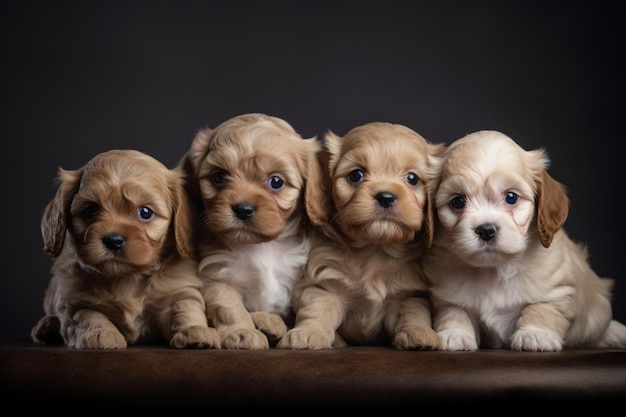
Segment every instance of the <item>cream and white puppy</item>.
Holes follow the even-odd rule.
[[[76,170],[59,169],[58,188],[55,196],[47,205],[41,220],[41,228],[45,252],[53,258],[52,277],[44,297],[45,315],[31,331],[33,341],[43,343],[65,343],[68,347],[100,349],[124,349],[129,344],[167,342],[174,348],[220,348],[220,340],[216,330],[208,327],[201,290],[203,284],[197,276],[197,264],[193,257],[192,234],[192,210],[183,186],[183,175],[177,170],[170,170],[154,158],[135,150],[112,150],[97,155],[81,168]]]
[[[180,162],[188,174],[188,187],[200,213],[199,225],[196,229],[200,274],[204,282],[204,294],[209,322],[218,330],[222,340],[222,347],[234,349],[265,349],[274,344],[287,330],[287,324],[292,322],[291,299],[292,287],[302,275],[310,247],[308,232],[309,220],[305,211],[319,203],[309,198],[311,184],[316,185],[321,174],[317,154],[321,147],[316,138],[304,139],[285,121],[276,117],[256,113],[239,115],[228,120],[213,129],[207,128],[198,132],[188,152]]]
[[[277,348],[294,349],[323,349],[346,345],[392,344],[396,349],[435,349],[440,341],[432,328],[430,306],[418,262],[420,252],[428,248],[432,238],[432,212],[425,185],[434,178],[433,161],[444,146],[431,144],[410,128],[396,124],[375,122],[356,127],[342,137],[329,132],[325,137],[328,159],[323,186],[316,189],[317,199],[325,204],[310,213],[311,220],[318,225],[313,236],[313,244],[304,279],[296,283],[293,300],[296,322],[278,344]]]
[[[520,351],[558,351],[568,347],[626,347],[626,327],[612,319],[611,298],[612,280],[598,277],[588,264],[586,247],[572,241],[562,228],[569,211],[569,201],[564,186],[548,175],[549,158],[543,149],[526,151],[510,138],[498,131],[477,131],[457,140],[448,146],[443,161],[440,178],[432,189],[436,210],[435,237],[431,251],[424,257],[424,270],[430,282],[433,307],[433,325],[442,340],[442,349],[471,351],[480,348],[507,348]]]

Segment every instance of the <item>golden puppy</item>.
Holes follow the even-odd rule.
[[[296,314],[295,327],[288,331],[276,347],[294,349],[324,349],[343,345],[391,344],[398,349],[433,349],[438,347],[438,338],[431,325],[430,305],[417,260],[421,251],[427,250],[432,238],[432,213],[425,186],[435,175],[430,166],[444,146],[431,144],[408,127],[391,123],[375,122],[356,127],[341,138],[329,131],[325,138],[328,155],[327,184],[318,190],[317,200],[326,201],[321,211],[313,211],[310,219],[320,226],[315,235],[304,279],[298,282],[294,288],[293,307]]]
[[[295,281],[301,277],[310,247],[307,229],[309,222],[305,210],[320,203],[309,198],[310,184],[318,184],[321,174],[317,154],[322,145],[315,138],[303,139],[285,120],[262,114],[245,114],[231,118],[213,129],[206,128],[198,132],[189,150],[180,163],[189,175],[188,188],[200,211],[200,227],[196,230],[200,273],[205,283],[204,296],[209,321],[218,331],[222,340],[222,347],[236,349],[266,349],[286,332],[291,312],[291,293]]]
[[[424,270],[432,284],[433,326],[442,339],[442,349],[474,351],[480,347],[491,348],[507,347],[519,351],[559,351],[566,347],[594,347],[605,346],[626,347],[626,327],[612,319],[611,296],[612,280],[599,278],[588,265],[586,248],[573,242],[562,228],[569,210],[569,202],[564,186],[552,178],[547,171],[549,160],[543,149],[526,151],[504,134],[494,131],[478,131],[455,141],[447,149],[441,171],[441,176],[433,189],[437,220],[432,250],[424,257]]]
[[[208,327],[192,244],[192,211],[184,189],[181,172],[167,168],[155,159],[138,151],[128,150],[112,150],[98,155],[78,170],[59,169],[58,188],[55,196],[47,205],[41,220],[41,227],[45,252],[54,259],[51,280],[44,297],[45,316],[32,329],[31,336],[36,343],[63,343],[73,348],[124,349],[130,344],[166,341],[174,348],[218,348],[220,341],[216,330]]]

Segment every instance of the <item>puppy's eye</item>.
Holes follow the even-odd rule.
[[[273,176],[269,179],[268,183],[271,188],[275,190],[277,190],[283,187],[284,185],[284,180],[281,178],[277,176]]]
[[[211,175],[211,179],[214,184],[218,185],[226,183],[228,180],[227,176],[229,175],[224,171],[219,170],[221,171],[216,171]]]
[[[82,212],[82,217],[87,220],[92,220],[97,216],[100,211],[100,207],[96,205],[92,205],[85,208]]]
[[[150,208],[143,206],[145,207],[140,207],[137,212],[139,217],[143,220],[150,220],[153,216],[154,218],[154,213]]]
[[[505,202],[508,204],[515,204],[518,200],[518,195],[512,192],[507,192],[505,196]]]
[[[364,171],[360,169],[355,169],[348,174],[348,178],[351,182],[356,183],[360,183],[364,178]]]
[[[450,206],[455,209],[461,209],[466,205],[466,201],[464,197],[459,196],[455,196],[450,202]]]
[[[413,186],[417,185],[419,181],[419,179],[417,175],[413,173],[409,173],[406,175],[406,179],[407,183]]]

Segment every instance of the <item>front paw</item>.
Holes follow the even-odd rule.
[[[549,330],[533,329],[525,329],[523,330],[519,330],[514,333],[511,340],[511,349],[519,351],[546,352],[556,352],[562,350],[562,339],[554,332]]]
[[[229,349],[269,349],[269,342],[266,336],[261,332],[255,329],[243,329],[234,329],[220,332],[222,348]]]
[[[478,349],[478,345],[474,335],[466,332],[455,330],[445,330],[438,333],[441,344],[441,349],[449,351],[474,351]]]
[[[432,328],[422,327],[412,327],[414,328],[404,329],[396,334],[392,343],[395,348],[399,350],[433,350],[440,349],[440,340],[438,335]]]
[[[60,322],[58,317],[48,315],[41,318],[31,331],[31,337],[34,342],[46,344],[63,344],[64,340],[61,334],[60,327]]]
[[[217,330],[211,327],[203,326],[193,326],[175,334],[170,341],[170,346],[174,348],[192,348],[201,349],[214,348],[219,349],[221,344],[220,338]]]
[[[127,348],[127,342],[123,335],[115,328],[99,328],[101,329],[90,330],[80,335],[77,339],[74,347],[80,349],[123,349]]]
[[[274,313],[262,312],[252,312],[250,315],[257,329],[266,335],[271,346],[276,346],[277,342],[285,335],[288,330],[288,327],[282,317]]]
[[[297,327],[288,331],[277,345],[277,348],[286,349],[307,349],[311,350],[322,349],[327,349],[331,348],[333,344],[333,340],[330,339],[324,331],[318,329],[304,328],[297,328]]]

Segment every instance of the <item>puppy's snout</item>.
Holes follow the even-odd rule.
[[[102,238],[103,243],[106,248],[114,252],[120,251],[125,243],[124,237],[118,234],[111,234]]]
[[[238,219],[243,220],[247,220],[254,216],[255,212],[255,208],[254,205],[247,203],[238,203],[240,204],[232,205],[232,209]]]
[[[495,237],[497,233],[497,230],[494,224],[480,224],[475,230],[481,240],[488,241]]]
[[[397,199],[396,195],[391,192],[385,191],[381,191],[381,192],[376,193],[375,198],[379,205],[384,208],[388,208],[394,205]]]

